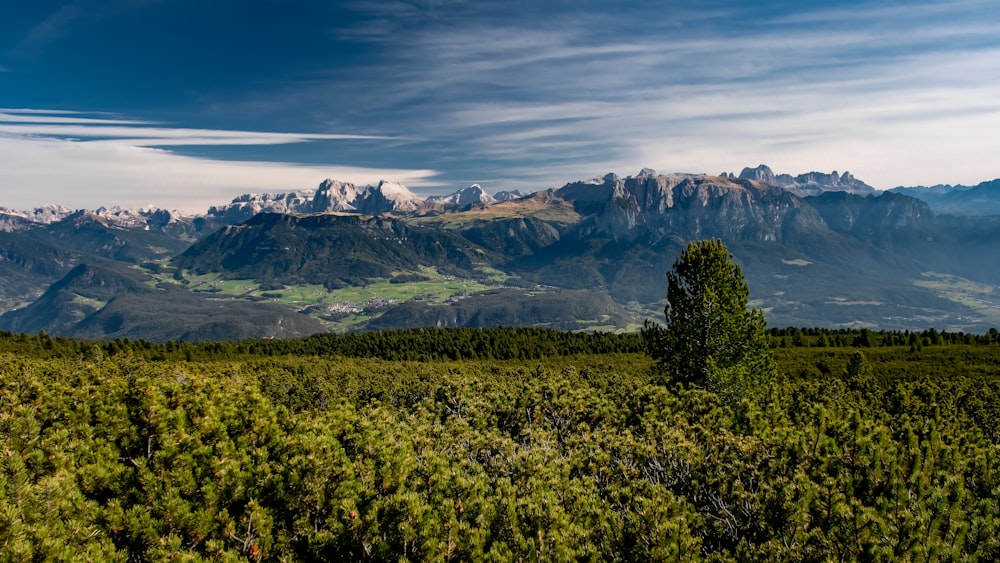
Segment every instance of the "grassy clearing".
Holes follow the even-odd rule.
[[[326,288],[320,285],[302,285],[300,286],[286,286],[281,289],[275,290],[260,291],[259,296],[272,301],[292,305],[320,305],[328,301],[330,293]]]
[[[849,300],[844,297],[833,297],[823,302],[826,304],[842,306],[879,306],[884,304],[880,301],[866,300]]]
[[[442,303],[453,297],[484,291],[498,286],[509,277],[498,269],[482,268],[483,280],[472,280],[443,275],[435,268],[422,266],[415,272],[396,272],[393,277],[418,274],[423,280],[395,284],[389,278],[372,280],[369,284],[330,290],[320,285],[285,286],[279,289],[262,289],[260,284],[253,280],[226,280],[219,273],[198,274],[188,271],[182,271],[182,280],[175,279],[172,272],[149,273],[154,277],[153,284],[164,283],[184,285],[191,291],[210,294],[215,298],[256,300],[282,304],[295,309],[312,308],[310,313],[324,321],[332,331],[348,331],[359,327],[377,315],[380,308],[413,300],[435,303]],[[328,319],[341,314],[347,315],[335,320]]]
[[[1000,322],[1000,292],[996,286],[976,282],[950,274],[934,272],[922,272],[923,279],[915,281],[914,285],[925,288],[935,290],[939,296],[967,307],[990,322]]]
[[[483,275],[486,280],[497,284],[501,284],[507,281],[511,277],[501,270],[484,265],[479,265],[478,269]]]
[[[360,328],[372,318],[366,315],[356,314],[329,323],[328,328],[333,332],[350,332]]]
[[[384,299],[402,302],[414,299],[419,299],[435,302],[441,302],[456,295],[487,290],[496,286],[473,280],[453,277],[440,274],[435,268],[421,266],[417,273],[427,279],[421,281],[394,283],[388,279],[373,280],[368,285],[337,289],[329,292],[330,300],[345,302],[362,302],[374,299]],[[401,272],[397,275],[406,274],[410,272]]]
[[[477,223],[503,219],[534,217],[544,221],[560,223],[566,225],[575,224],[581,220],[580,216],[568,202],[553,203],[532,199],[494,204],[482,209],[475,209],[457,213],[447,213],[407,219],[409,223],[420,225],[433,225],[449,229],[461,229]]]
[[[74,294],[71,302],[74,304],[84,305],[92,308],[95,310],[99,310],[105,306],[108,302],[99,300],[86,297],[79,294]]]

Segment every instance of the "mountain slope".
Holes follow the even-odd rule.
[[[53,283],[82,261],[86,255],[78,251],[65,248],[55,244],[46,243],[25,235],[23,231],[19,232],[0,232],[0,309],[0,313],[16,308],[39,297],[49,285]]]
[[[226,227],[203,239],[173,260],[173,266],[199,273],[217,272],[229,279],[250,279],[277,287],[282,285],[313,284],[334,288],[363,284],[372,278],[390,278],[394,272],[416,270],[421,266],[432,266],[447,274],[473,277],[478,264],[495,262],[500,259],[455,233],[407,225],[391,218],[328,214],[297,216],[262,213],[239,225]]]
[[[604,293],[583,291],[542,292],[522,289],[496,289],[475,294],[449,305],[434,305],[421,302],[409,302],[389,310],[368,325],[368,329],[384,329],[433,327],[493,327],[526,325],[546,327],[565,330],[577,330],[596,325],[604,327],[620,327],[637,324],[639,319],[633,317]]]
[[[174,290],[159,294],[131,294],[115,297],[102,308],[84,319],[69,331],[70,336],[105,339],[114,338],[144,339],[151,341],[208,341],[274,338],[289,338],[309,335],[324,331],[324,326],[317,320],[277,304],[224,301],[193,297],[187,293]]]
[[[190,246],[190,237],[197,236],[198,227],[190,224],[190,229],[180,228],[171,233],[149,228],[145,223],[126,228],[118,225],[97,214],[81,211],[51,224],[22,231],[23,235],[45,243],[89,255],[130,263],[170,258]],[[208,230],[212,226],[202,225]]]
[[[192,240],[213,229],[215,225],[203,219],[179,219],[169,212],[161,211],[142,214],[118,210],[80,211],[71,213],[62,208],[51,208],[67,212],[56,218],[56,210],[49,214],[45,208],[29,217],[39,220],[18,219],[29,222],[10,232],[0,231],[0,286],[0,314],[39,297],[45,289],[82,262],[104,259],[132,264],[169,258],[186,249]]]
[[[259,303],[223,301],[193,294],[171,286],[154,288],[145,274],[116,263],[81,263],[46,290],[41,297],[28,306],[0,316],[0,328],[17,332],[33,333],[44,331],[49,334],[102,339],[125,338],[156,341],[177,340],[208,340],[303,336],[324,330],[322,323],[278,305]]]
[[[6,223],[17,232],[0,232],[0,272],[7,309],[38,297],[32,306],[0,316],[0,328],[67,334],[155,339],[272,336],[327,329],[358,330],[429,324],[441,326],[541,325],[565,328],[634,328],[644,317],[661,318],[665,295],[665,274],[689,239],[721,238],[744,270],[755,303],[776,326],[836,326],[981,331],[1000,324],[1000,262],[994,259],[1000,234],[1000,217],[937,215],[933,205],[901,193],[870,193],[870,187],[848,174],[777,175],[764,166],[735,175],[657,174],[650,169],[625,179],[613,174],[523,196],[490,198],[475,186],[425,202],[401,185],[384,182],[363,188],[328,180],[318,190],[242,197],[202,218],[183,218],[166,212],[111,210],[67,214],[43,224],[24,225],[16,214]],[[993,195],[993,183],[960,192]],[[246,219],[205,235],[214,225],[239,218]],[[64,276],[42,296],[42,288]]]
[[[45,331],[51,334],[72,335],[77,324],[88,316],[101,308],[109,301],[120,295],[135,293],[146,293],[152,291],[139,274],[116,264],[93,264],[81,263],[52,285],[30,306],[4,314],[0,319],[0,325],[7,330],[30,333]]]

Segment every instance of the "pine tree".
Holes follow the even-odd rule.
[[[759,309],[748,309],[749,290],[739,266],[733,262],[731,253],[719,239],[689,243],[667,275],[668,284],[665,328],[647,321],[643,334],[650,352],[666,377],[718,392],[728,399],[754,395],[775,370],[769,351],[763,314]]]

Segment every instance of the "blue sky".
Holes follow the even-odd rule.
[[[327,177],[364,184],[383,178],[402,182],[419,194],[447,193],[476,182],[488,189],[540,189],[613,172],[626,176],[649,166],[661,172],[721,173],[767,162],[776,172],[847,171],[882,190],[899,185],[974,183],[1000,177],[1000,3],[990,0],[931,2],[785,2],[440,1],[83,0],[60,2],[6,2],[0,28],[0,206],[27,208],[50,202],[76,207],[155,205],[197,211],[245,192],[308,190]]]

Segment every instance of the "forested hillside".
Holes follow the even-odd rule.
[[[763,401],[722,402],[718,395],[681,384],[659,384],[651,358],[633,351],[638,337],[500,329],[411,331],[213,344],[90,341],[0,333],[0,529],[4,561],[73,557],[94,560],[613,560],[996,560],[1000,555],[1000,347],[995,334],[889,333],[862,331],[772,330],[768,336],[779,367]]]

